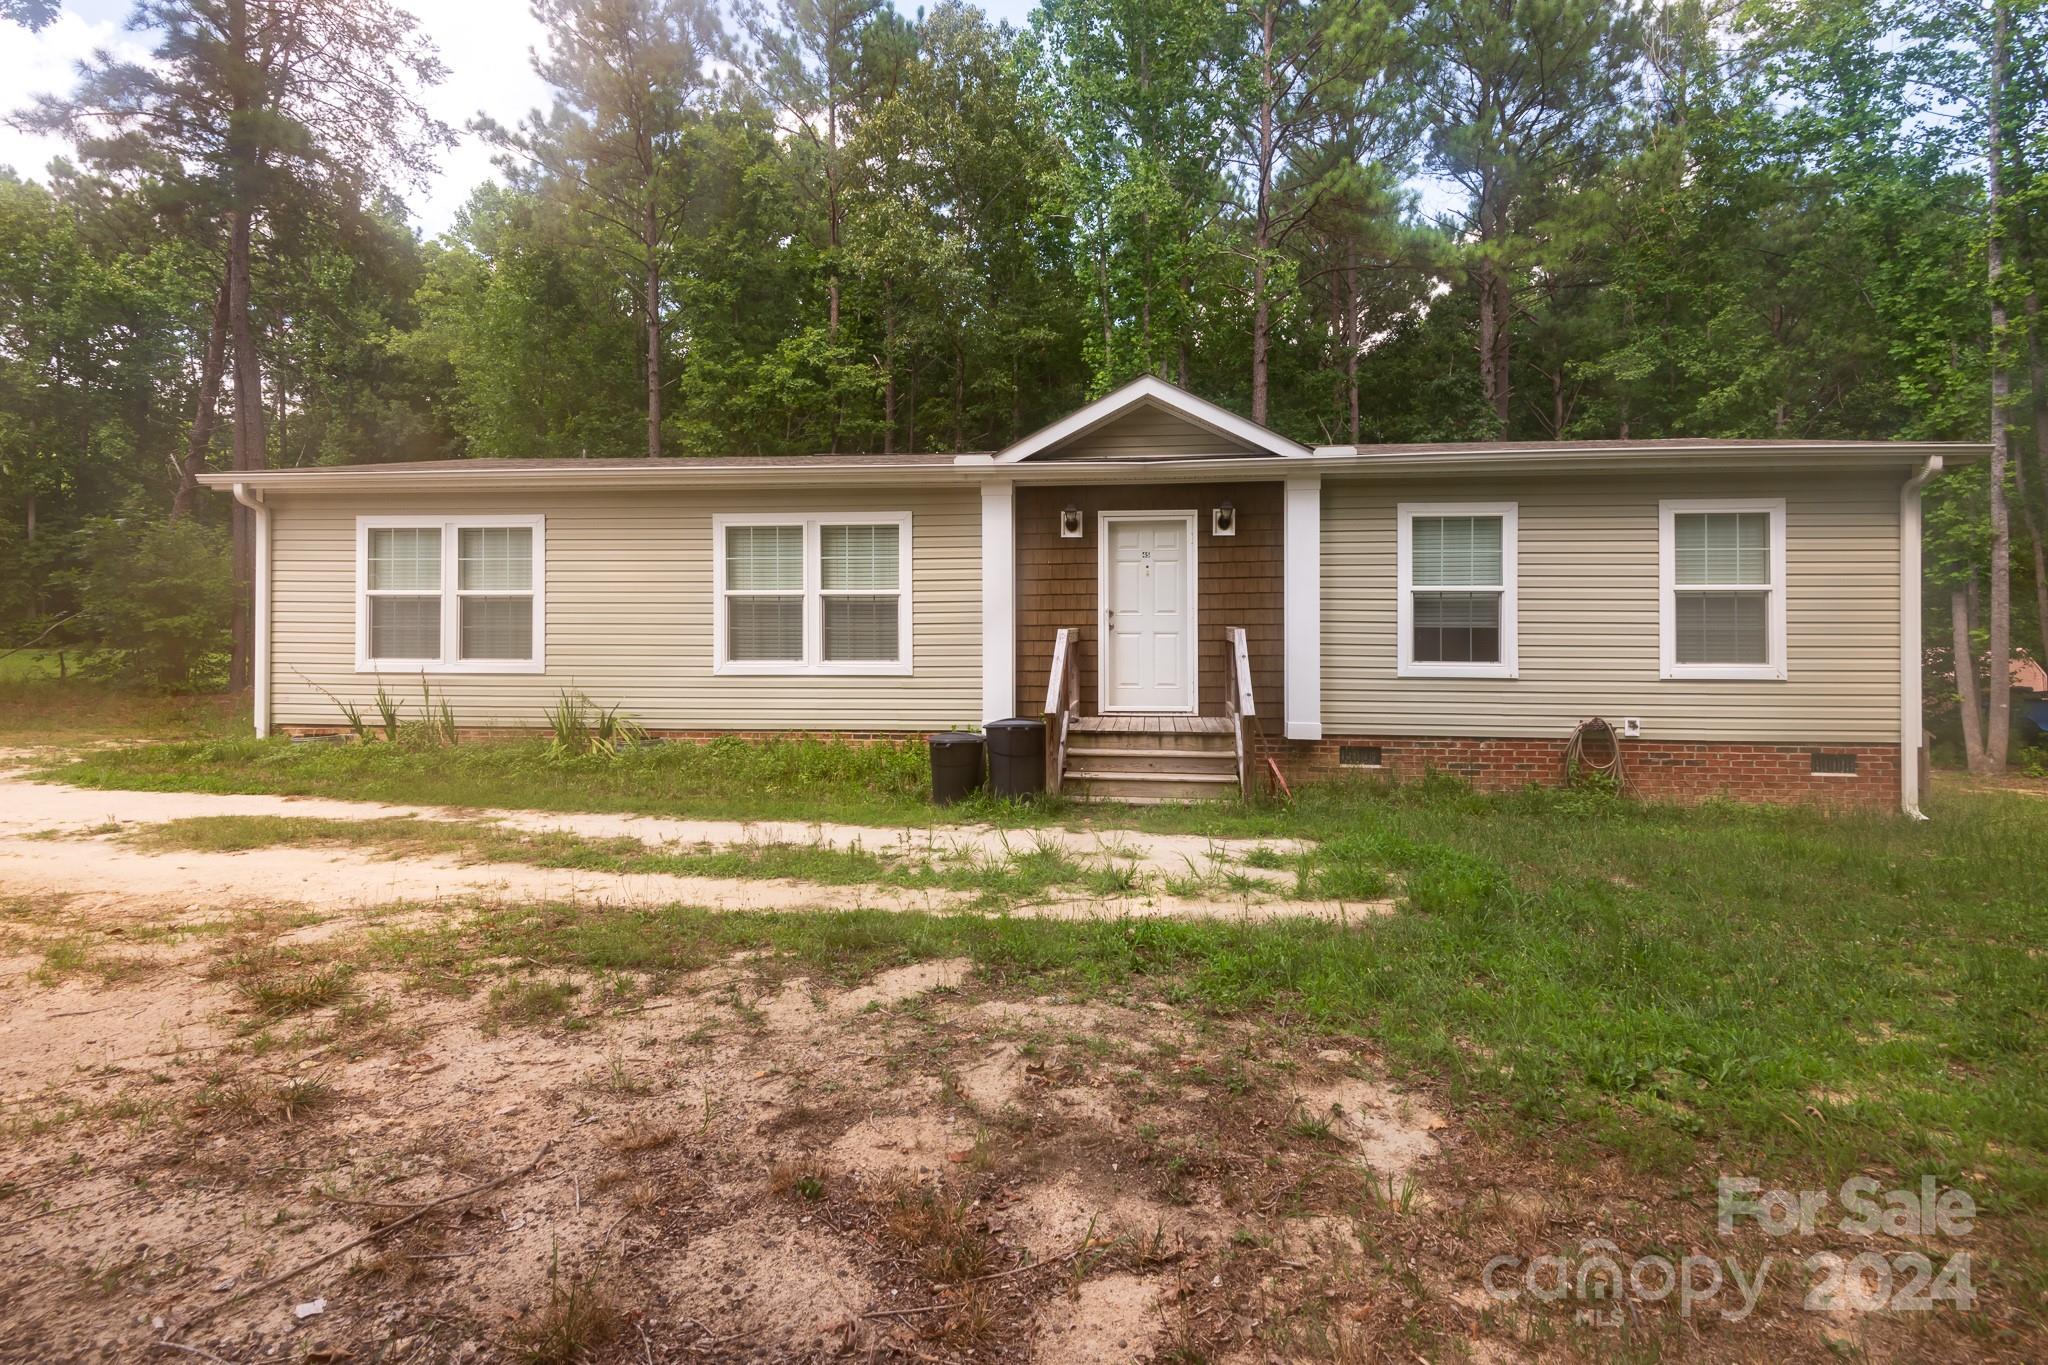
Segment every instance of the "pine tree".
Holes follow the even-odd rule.
[[[233,360],[234,468],[255,470],[267,462],[264,385],[255,318],[254,259],[264,218],[288,204],[329,206],[337,218],[354,213],[386,174],[422,177],[449,132],[426,113],[414,92],[446,72],[410,16],[384,0],[138,0],[129,27],[157,35],[150,63],[121,62],[101,53],[85,66],[73,94],[42,99],[25,123],[72,136],[86,164],[158,187],[160,193],[200,206],[195,219],[221,218],[227,224],[222,265],[226,342]],[[247,686],[253,574],[246,514],[237,512],[235,565],[239,589],[232,685]],[[202,378],[194,426],[208,425],[219,371]],[[218,363],[219,349],[210,338],[206,354]],[[196,462],[188,446],[187,472]]]
[[[551,32],[550,51],[534,55],[534,70],[557,92],[551,111],[533,113],[516,132],[485,123],[486,131],[513,154],[506,164],[516,177],[525,175],[588,230],[589,240],[627,274],[643,337],[642,366],[645,388],[645,455],[662,454],[664,276],[687,208],[685,165],[693,126],[710,88],[705,63],[723,50],[716,12],[702,0],[534,0],[533,13]]]
[[[1512,420],[1512,339],[1519,292],[1546,245],[1532,222],[1538,198],[1553,187],[1585,185],[1598,174],[1630,103],[1636,81],[1637,25],[1632,14],[1607,0],[1427,0],[1418,42],[1435,67],[1424,84],[1434,169],[1463,187],[1469,197],[1459,234],[1468,240],[1467,272],[1478,303],[1478,352],[1482,386],[1499,430],[1505,432]]]

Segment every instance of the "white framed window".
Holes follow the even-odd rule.
[[[1783,499],[1664,500],[1660,504],[1660,676],[1664,678],[1781,680],[1787,677],[1785,578],[1785,504]]]
[[[544,672],[544,516],[415,517],[377,516],[356,519],[357,596],[356,639],[358,672],[531,673]]]
[[[1405,503],[1398,505],[1398,675],[1408,677],[1516,678],[1517,674],[1517,563],[1518,509],[1515,503]]]
[[[911,516],[907,513],[722,514],[713,517],[714,605],[714,672],[725,674],[908,675],[911,671]]]

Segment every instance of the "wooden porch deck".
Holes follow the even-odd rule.
[[[1181,715],[1133,714],[1084,715],[1076,721],[1076,728],[1098,733],[1143,734],[1230,734],[1233,726],[1228,718]]]

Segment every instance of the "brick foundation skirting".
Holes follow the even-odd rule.
[[[1899,801],[1899,750],[1897,745],[1785,745],[1756,743],[1623,740],[1622,748],[1629,793],[1642,799],[1683,803],[1715,798],[1754,802],[1811,804],[1836,809],[1893,809]],[[1480,791],[1514,791],[1531,785],[1554,786],[1562,782],[1565,739],[1389,736],[1332,736],[1314,742],[1269,740],[1261,748],[1279,761],[1291,785],[1337,777],[1408,781],[1440,773],[1458,777]],[[650,730],[651,738],[686,742],[733,738],[751,741],[815,739],[853,744],[922,743],[926,731]],[[546,736],[547,730],[531,727],[463,728],[457,734],[464,741]],[[1854,755],[1857,769],[1853,774],[1814,773],[1813,755]],[[295,736],[346,735],[344,726],[282,725],[280,732]],[[1380,766],[1340,763],[1342,750],[1370,748],[1380,749]]]
[[[1623,740],[1623,763],[1629,793],[1644,799],[1682,803],[1717,798],[1756,802],[1812,804],[1832,808],[1895,809],[1901,792],[1898,745],[1789,745],[1760,743]],[[1435,772],[1457,776],[1483,792],[1561,784],[1566,739],[1381,736],[1333,736],[1314,742],[1273,740],[1266,747],[1280,762],[1291,783],[1346,776],[1415,780]],[[1814,773],[1814,754],[1855,756],[1854,774]],[[1381,767],[1341,764],[1341,750],[1373,748],[1380,749]]]

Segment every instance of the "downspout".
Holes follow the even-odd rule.
[[[1929,456],[1923,466],[1905,481],[1900,491],[1900,682],[1901,686],[1900,779],[1902,813],[1915,820],[1927,820],[1919,805],[1921,737],[1924,729],[1922,683],[1924,662],[1922,636],[1922,489],[1943,467],[1942,456]]]
[[[234,500],[251,511],[254,530],[254,609],[252,689],[254,729],[257,738],[268,738],[270,733],[270,586],[269,515],[261,490],[251,492],[241,481],[231,485]]]

